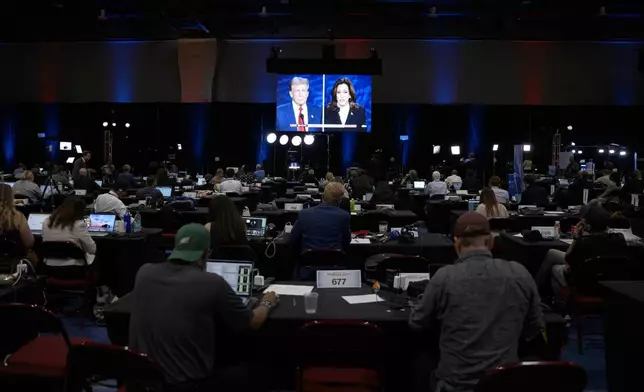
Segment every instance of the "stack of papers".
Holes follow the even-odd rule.
[[[370,244],[371,242],[369,239],[365,238],[355,238],[351,240],[351,244]]]
[[[375,294],[366,294],[368,295],[363,295],[345,296],[341,297],[350,304],[359,304],[379,302],[384,302],[385,300]]]
[[[299,296],[303,296],[309,293],[313,290],[314,286],[287,285],[279,284],[275,284],[268,287],[264,292],[274,292],[278,295]]]

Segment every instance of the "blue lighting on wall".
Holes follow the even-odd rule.
[[[477,105],[472,105],[469,109],[469,126],[467,144],[467,150],[466,154],[469,154],[471,152],[477,155],[481,153],[480,147],[481,141],[481,136],[483,132],[484,124],[483,125],[484,119],[485,107]]]
[[[112,63],[111,65],[112,73],[110,80],[107,82],[111,84],[111,96],[113,102],[128,103],[133,101],[133,58],[137,43],[127,41],[108,42],[106,45],[109,45]]]
[[[459,64],[458,53],[458,49],[459,41],[430,41],[428,44],[431,55],[431,61],[434,75],[431,81],[431,94],[433,103],[442,104],[450,104],[455,102],[458,97],[458,76],[459,72],[458,68]]]
[[[59,140],[60,134],[60,112],[59,105],[51,103],[52,104],[46,104],[44,109],[45,133],[45,137],[49,139],[46,143],[47,146],[51,146],[47,152],[50,161],[57,162],[59,150],[56,140]]]
[[[11,171],[14,167],[16,132],[15,133],[16,121],[14,107],[5,107],[2,112],[3,116],[2,123],[2,148],[4,159],[4,168]]]
[[[269,144],[266,140],[266,136],[267,134],[264,129],[264,119],[261,115],[260,121],[259,144],[258,143],[256,162],[258,164],[263,164],[264,160],[268,159],[269,148]]]
[[[353,161],[357,138],[357,133],[353,132],[346,132],[342,134],[342,157],[343,171],[349,167]]]
[[[205,162],[204,157],[206,141],[206,133],[210,126],[211,115],[210,110],[210,103],[195,103],[191,104],[185,104],[188,123],[189,125],[189,133],[191,145],[192,159],[188,160],[193,162],[194,168],[199,170],[204,167]]]

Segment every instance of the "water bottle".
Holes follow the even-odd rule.
[[[127,233],[131,233],[131,228],[132,230],[131,223],[131,215],[128,209],[126,212],[123,219],[125,227],[125,232]]]
[[[554,233],[555,239],[560,239],[560,222],[558,221],[556,221],[554,227]]]
[[[355,210],[355,201],[356,200],[352,199],[350,201],[350,212],[354,212]]]
[[[141,217],[140,212],[139,214],[138,210],[134,218],[133,227],[133,232],[136,233],[140,232],[142,228]]]

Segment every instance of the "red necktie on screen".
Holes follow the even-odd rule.
[[[298,132],[306,132],[305,123],[304,124],[303,106],[301,105],[299,105],[299,113],[297,121],[298,126],[297,129]]]

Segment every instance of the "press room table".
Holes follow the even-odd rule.
[[[577,216],[565,213],[546,213],[542,215],[531,215],[511,214],[509,218],[503,219],[494,219],[498,225],[502,224],[507,231],[518,232],[525,230],[529,230],[535,226],[543,226],[554,227],[556,221],[562,222],[561,232],[566,232],[570,231],[570,227],[578,223],[580,219],[579,216]],[[453,233],[455,222],[460,216],[468,212],[467,210],[458,210],[450,212],[450,233]],[[494,222],[491,223],[494,229]]]
[[[606,305],[603,310],[606,367],[607,377],[608,392],[644,391],[644,379],[641,374],[642,368],[642,349],[644,345],[644,294],[644,281],[606,281],[599,284],[607,289],[604,298]]]
[[[403,244],[395,240],[385,242],[373,241],[368,244],[361,244],[351,243],[346,250],[350,268],[364,270],[365,260],[370,256],[382,253],[389,253],[424,256],[431,263],[438,263],[451,264],[456,258],[453,241],[443,234],[435,233],[422,233],[411,243]],[[290,234],[283,233],[275,242],[276,250],[275,262],[266,261],[270,272],[279,279],[291,278],[301,249],[294,248]],[[264,254],[262,249],[256,248],[257,254]],[[259,266],[263,274],[266,269]]]
[[[378,231],[378,225],[380,221],[387,221],[389,227],[401,227],[412,224],[418,221],[418,216],[413,212],[409,210],[379,211],[366,211],[362,213],[351,213],[351,230],[356,231],[363,230]],[[278,229],[282,229],[287,222],[295,223],[299,214],[299,211],[286,211],[282,209],[268,211],[256,211],[251,214],[254,216],[263,217],[267,217],[268,222],[275,224]]]
[[[528,271],[535,277],[547,253],[551,249],[557,249],[565,252],[568,248],[569,244],[560,240],[547,240],[532,242],[525,241],[522,237],[518,237],[516,233],[502,232],[494,240],[500,243],[495,244],[495,252],[498,245],[502,258],[518,262],[525,266]]]
[[[133,290],[136,274],[142,265],[151,262],[159,262],[165,259],[164,254],[158,250],[161,243],[161,229],[143,229],[138,233],[115,233],[104,236],[91,236],[97,245],[97,251],[94,263],[98,268],[100,283],[109,286],[112,292],[118,296],[122,296]],[[37,235],[37,241],[41,241],[41,237]]]
[[[435,356],[437,352],[436,336],[423,336],[412,332],[408,325],[410,308],[394,309],[388,305],[387,300],[392,294],[385,292],[380,293],[385,302],[349,305],[341,296],[371,294],[372,288],[364,284],[362,288],[350,289],[315,289],[319,294],[317,313],[308,315],[304,310],[304,297],[281,296],[279,305],[270,315],[264,326],[257,331],[251,333],[248,338],[231,338],[230,331],[218,336],[217,343],[218,356],[222,358],[233,357],[257,362],[262,366],[270,366],[270,378],[275,384],[271,388],[293,389],[298,347],[297,332],[305,323],[317,320],[351,320],[372,322],[382,329],[384,336],[381,346],[382,357],[385,362],[385,383],[389,386],[388,390],[411,390],[413,363],[420,350],[426,351]],[[104,313],[109,338],[113,344],[128,345],[129,320],[131,311],[131,296],[127,295],[109,306]],[[550,352],[557,352],[562,345],[565,332],[565,322],[560,316],[554,315],[545,316]],[[279,282],[283,284],[314,285],[309,283],[295,282]]]

